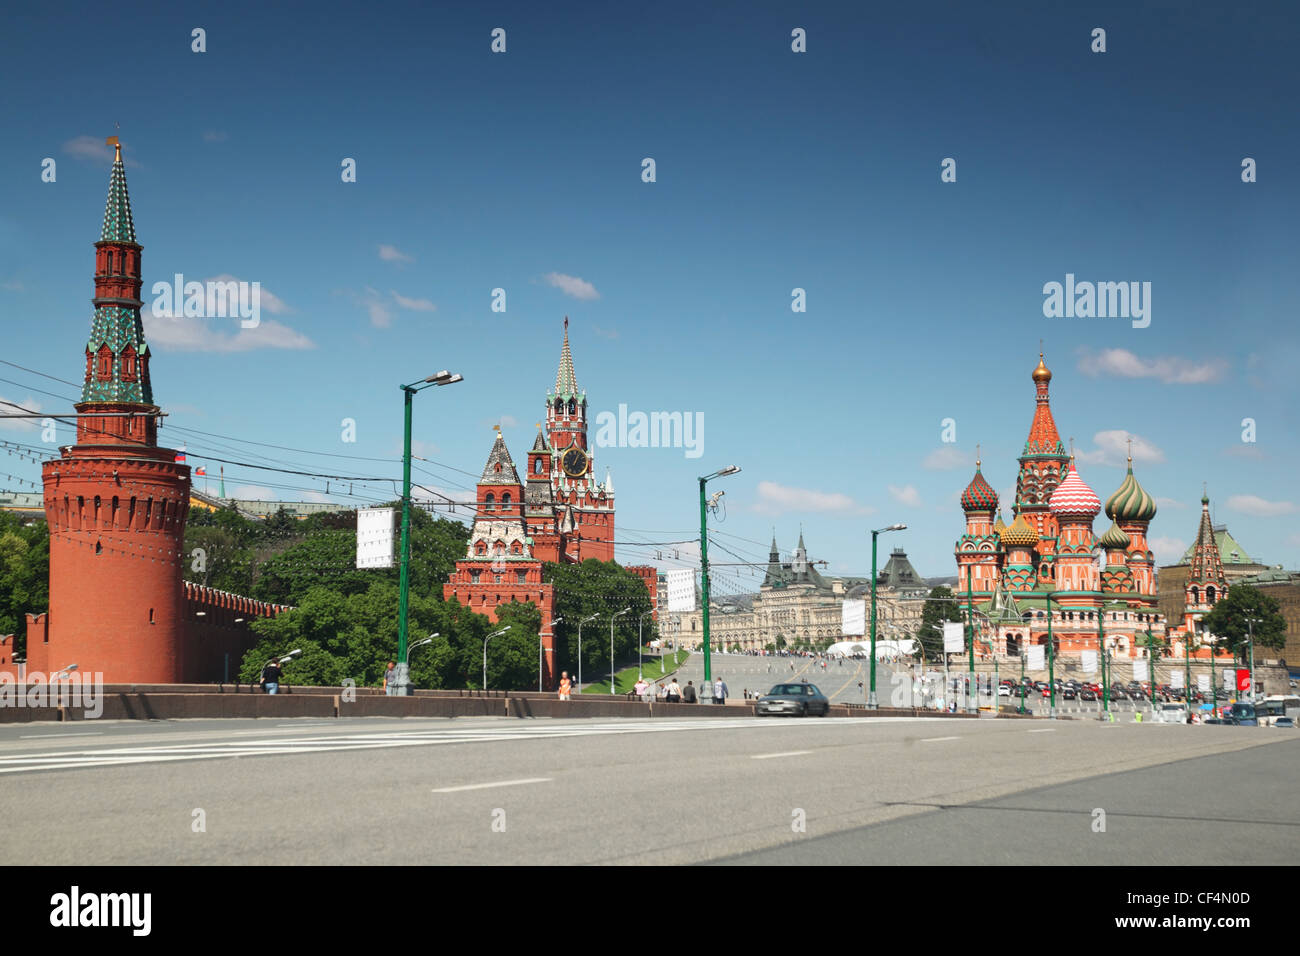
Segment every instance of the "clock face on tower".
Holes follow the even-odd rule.
[[[574,446],[565,451],[561,458],[561,464],[564,471],[567,475],[573,478],[581,477],[586,474],[589,464],[588,456],[581,448]]]

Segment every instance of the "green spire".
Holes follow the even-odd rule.
[[[116,144],[116,158],[113,165],[101,236],[101,241],[136,242],[136,238],[125,176],[120,144]]]
[[[567,334],[568,320],[566,315],[564,323],[564,335],[561,359],[556,378],[554,393],[557,397],[564,397],[577,396],[579,391]]]

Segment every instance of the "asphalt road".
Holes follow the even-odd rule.
[[[0,863],[124,864],[335,864],[818,862],[1160,863],[1181,864],[1294,862],[1300,818],[1294,796],[1300,777],[1300,735],[1280,729],[1059,721],[932,719],[772,719],[538,720],[503,718],[394,720],[105,722],[0,726],[0,808],[11,821],[42,814],[41,839],[3,842]],[[1109,814],[1106,834],[1091,832],[1095,807]]]

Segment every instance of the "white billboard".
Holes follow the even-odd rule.
[[[1031,670],[1042,670],[1046,668],[1046,650],[1044,645],[1031,645],[1027,647],[1027,668]]]
[[[395,543],[395,525],[396,511],[392,508],[364,508],[357,511],[357,534],[356,565],[358,569],[394,567]]]
[[[1140,681],[1147,680],[1149,675],[1148,672],[1148,662],[1144,659],[1135,659],[1133,662],[1133,679]]]
[[[1082,671],[1089,674],[1096,673],[1098,662],[1098,653],[1094,650],[1081,650],[1081,661]]]
[[[1184,687],[1184,671],[1176,670],[1171,673],[1171,688],[1180,689]]]
[[[691,612],[696,609],[695,596],[695,570],[689,569],[673,569],[665,571],[665,579],[667,594],[668,609],[669,613],[684,612]]]
[[[944,648],[945,653],[960,653],[966,651],[965,636],[965,625],[960,622],[944,622],[943,628]]]
[[[864,636],[866,632],[866,601],[862,599],[842,601],[842,634],[846,636]]]
[[[1208,692],[1211,690],[1210,683],[1210,675],[1202,673],[1197,675],[1198,690],[1202,692]]]

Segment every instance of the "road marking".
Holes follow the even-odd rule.
[[[33,735],[20,735],[19,739],[63,738],[68,737],[78,737],[103,735],[103,732],[79,732],[75,733],[60,733]]]
[[[1035,729],[1026,731],[1029,733],[1036,733],[1055,732],[1055,728],[1044,728],[1042,729]]]
[[[524,778],[521,779],[488,783],[441,788],[433,788],[432,793],[447,793],[485,789],[545,782],[549,782],[553,778]]]
[[[935,742],[956,740],[961,738],[958,736],[943,736],[945,737],[927,738],[922,738],[920,742]]]
[[[768,759],[793,756],[809,754],[813,751],[797,751],[755,755],[751,755],[751,759]]]

